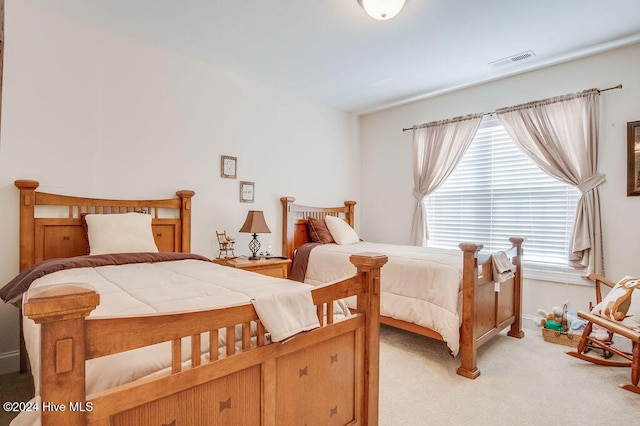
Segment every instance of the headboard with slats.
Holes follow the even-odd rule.
[[[282,240],[282,255],[292,259],[296,249],[302,245],[310,241],[308,233],[307,222],[307,218],[323,218],[328,215],[339,217],[343,218],[352,228],[354,225],[354,213],[356,201],[345,201],[343,207],[332,207],[326,208],[305,206],[294,204],[295,197],[282,197],[281,200],[283,213]]]
[[[176,192],[178,198],[159,200],[115,200],[91,198],[36,192],[40,182],[30,180],[16,180],[15,185],[20,191],[20,271],[45,259],[71,257],[88,253],[88,244],[81,218],[82,213],[114,214],[137,211],[153,215],[152,226],[155,242],[161,252],[190,252],[191,216],[191,199],[196,192],[185,190]],[[49,206],[62,209],[64,214],[46,215],[36,215],[36,206]]]

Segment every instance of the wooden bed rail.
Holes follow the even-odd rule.
[[[357,383],[355,387],[357,425],[378,424],[379,366],[379,318],[380,268],[388,261],[386,256],[364,253],[350,257],[359,273],[345,281],[312,290],[314,304],[329,310],[335,300],[356,294],[358,302],[357,314],[346,319],[297,336],[283,343],[266,344],[263,337],[250,344],[249,322],[256,322],[259,337],[264,330],[251,304],[205,311],[117,318],[86,318],[99,304],[99,296],[89,285],[72,283],[68,285],[45,286],[32,290],[24,306],[24,314],[41,325],[41,400],[47,409],[41,411],[43,425],[59,425],[109,424],[114,417],[128,410],[145,409],[160,400],[225,377],[241,375],[252,369],[260,368],[262,380],[253,386],[260,386],[263,425],[283,424],[277,418],[276,401],[279,396],[275,368],[278,357],[287,358],[296,352],[313,350],[314,345],[324,344],[346,333],[359,336],[356,346],[364,355],[355,363]],[[92,395],[85,395],[85,361],[161,342],[172,342],[172,371],[143,379]],[[208,360],[200,353],[200,334],[210,332],[210,342],[217,342],[219,328],[227,331],[226,355],[219,359],[217,344],[212,344]],[[191,337],[192,365],[185,369],[181,364],[181,338]],[[237,324],[242,327],[241,350],[236,354],[234,335]],[[311,401],[308,395],[300,395],[300,401]],[[202,398],[191,403],[203,404]]]

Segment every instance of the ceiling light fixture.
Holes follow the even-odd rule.
[[[357,0],[361,7],[365,10],[367,14],[376,19],[381,20],[387,20],[393,17],[399,13],[405,4],[405,0]]]

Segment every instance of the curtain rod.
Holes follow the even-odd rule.
[[[623,85],[622,84],[618,84],[618,85],[610,87],[603,89],[595,89],[600,93],[611,90],[618,89],[622,89]],[[422,126],[420,125],[414,125],[414,126],[407,128],[403,128],[402,131],[404,132],[409,130],[413,130],[416,128]],[[492,112],[482,114],[484,115],[490,115],[495,114],[495,110]]]

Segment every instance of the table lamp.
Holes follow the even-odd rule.
[[[252,233],[253,237],[249,244],[249,248],[252,253],[250,260],[257,260],[260,258],[257,254],[261,246],[261,245],[257,238],[257,233],[269,233],[271,232],[267,225],[262,211],[256,211],[252,210],[248,212],[245,222],[239,231],[243,233]]]

